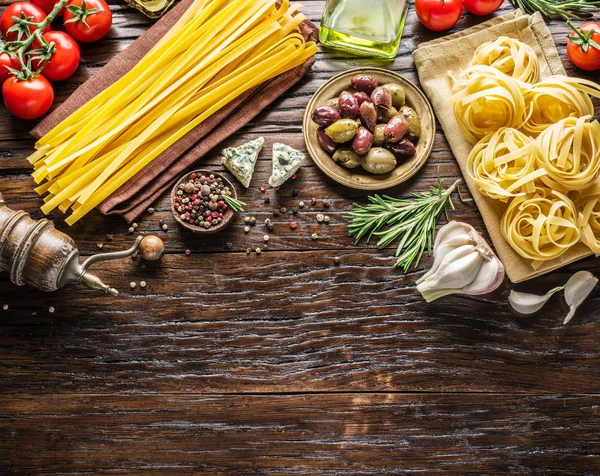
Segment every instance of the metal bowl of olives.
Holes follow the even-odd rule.
[[[347,71],[332,78],[317,90],[306,108],[303,123],[303,131],[307,149],[313,160],[322,171],[337,182],[352,188],[364,190],[380,190],[392,187],[409,179],[421,168],[431,153],[435,135],[435,117],[430,103],[421,91],[411,82],[392,71],[380,68],[360,68]]]

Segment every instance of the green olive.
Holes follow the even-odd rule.
[[[384,131],[386,127],[386,124],[379,124],[375,126],[374,133],[373,132],[374,137],[373,146],[380,147],[381,147],[385,144],[385,140]]]
[[[394,107],[392,107],[388,110],[386,110],[382,108],[378,108],[378,123],[382,123],[387,124],[392,118],[398,114],[398,110]]]
[[[421,127],[418,115],[416,111],[408,106],[405,106],[400,109],[400,114],[402,114],[407,120],[409,128],[406,137],[413,142],[414,142],[420,137],[421,133]]]
[[[397,108],[399,108],[405,104],[405,92],[401,85],[390,83],[382,86],[390,91],[392,99],[392,105]]]
[[[332,157],[335,162],[344,167],[350,169],[358,168],[361,164],[360,157],[352,148],[348,147],[339,147],[335,152]]]
[[[335,122],[326,128],[325,132],[334,142],[338,143],[342,143],[347,142],[353,139],[357,132],[359,126],[358,122],[352,119],[346,118],[347,119],[342,119]]]
[[[396,167],[397,162],[393,153],[386,149],[379,147],[372,147],[366,155],[361,158],[361,164],[364,170],[373,174],[384,174],[390,172]]]

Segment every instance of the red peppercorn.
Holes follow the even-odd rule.
[[[191,179],[194,180],[197,178],[197,174],[196,173],[192,173],[190,176]]]
[[[222,207],[222,210],[226,211],[228,209],[228,205],[226,204],[225,203]]]
[[[297,174],[293,174],[291,177],[292,180],[296,180],[297,178]]]
[[[224,207],[222,206],[226,204],[225,203],[223,200],[219,200],[217,203],[218,207],[220,208]]]
[[[189,256],[191,254],[191,250],[187,249],[186,249],[184,253],[185,253],[186,256]]]
[[[194,205],[199,205],[201,204],[201,200],[199,199],[195,199],[194,201]]]
[[[280,186],[278,186],[274,187],[275,190],[278,191],[280,190]]]
[[[296,229],[297,227],[297,223],[293,221],[293,222],[290,223],[290,228],[292,229]]]
[[[191,224],[194,224],[194,220],[195,219],[191,218],[187,221]]]
[[[221,218],[223,218],[223,214],[222,213],[218,213],[218,217]]]
[[[177,203],[182,203],[183,199],[182,197],[177,197],[176,200]]]
[[[211,222],[213,218],[212,215],[210,215],[206,217],[206,221]]]
[[[191,217],[190,216],[190,213],[189,212],[185,212],[184,216],[187,218]]]
[[[190,198],[193,200],[197,199],[198,197],[198,195],[194,193],[195,194],[192,194]]]
[[[260,190],[261,192],[265,192],[266,191],[266,187],[264,184],[260,186]]]
[[[211,214],[212,218],[218,218],[219,214],[218,212],[212,212]]]
[[[285,207],[281,207],[280,211],[281,211],[282,214],[285,214],[287,212],[287,208]]]

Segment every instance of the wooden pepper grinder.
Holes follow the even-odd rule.
[[[0,192],[0,271],[8,271],[12,282],[20,286],[26,284],[43,291],[56,291],[71,282],[79,282],[90,288],[101,290],[114,296],[119,294],[117,290],[105,284],[96,276],[87,271],[90,266],[98,262],[129,257],[138,251],[144,259],[151,261],[160,259],[164,253],[164,245],[161,239],[155,236],[138,237],[131,248],[124,251],[98,254],[88,258],[79,265],[79,253],[74,241],[67,235],[55,229],[53,223],[46,219],[35,221],[25,211],[14,211],[7,207]]]

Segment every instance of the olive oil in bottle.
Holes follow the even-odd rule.
[[[319,35],[320,42],[325,46],[344,50],[358,55],[378,57],[388,59],[394,59],[398,52],[400,41],[408,6],[408,0],[327,0]]]

